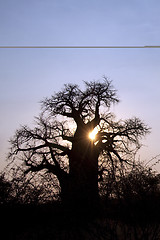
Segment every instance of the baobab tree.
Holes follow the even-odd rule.
[[[22,126],[15,134],[11,140],[11,150],[9,156],[11,160],[18,158],[22,161],[25,175],[31,172],[37,173],[41,171],[46,171],[53,174],[58,179],[61,191],[60,192],[62,201],[71,203],[75,202],[82,203],[90,203],[98,200],[98,182],[103,180],[104,173],[107,171],[107,164],[110,163],[112,167],[112,175],[114,176],[117,164],[131,164],[132,156],[140,147],[140,139],[149,132],[149,128],[138,118],[134,118],[123,121],[116,121],[114,117],[110,112],[111,105],[119,102],[116,91],[112,85],[111,81],[104,77],[102,81],[98,81],[84,82],[86,88],[82,91],[77,84],[65,84],[63,89],[49,98],[42,100],[42,113],[36,119],[36,126],[32,129],[26,126]]]

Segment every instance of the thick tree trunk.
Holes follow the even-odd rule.
[[[70,193],[69,193],[72,199],[72,203],[74,201],[84,205],[90,205],[98,201],[98,154],[96,150],[95,146],[92,141],[88,138],[88,131],[87,133],[87,137],[81,130],[77,137],[77,141],[73,142],[72,148],[69,165],[70,167]]]

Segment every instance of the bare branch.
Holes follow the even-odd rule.
[[[70,153],[70,149],[66,147],[59,144],[57,144],[46,141],[46,145],[49,147],[60,150],[67,155],[71,154]]]
[[[16,153],[20,151],[21,152],[31,151],[35,151],[39,149],[43,149],[41,148],[49,147],[45,144],[40,145],[35,147],[21,148],[18,148],[16,151]]]

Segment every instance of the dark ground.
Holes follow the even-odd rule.
[[[43,239],[48,240],[68,240],[72,239],[76,240],[92,240],[96,239],[105,240],[142,240],[140,239],[149,240],[160,240],[160,212],[158,208],[154,211],[154,208],[149,209],[147,206],[136,204],[129,207],[123,204],[119,204],[115,201],[112,201],[99,206],[91,209],[89,206],[85,208],[62,206],[58,201],[51,204],[37,205],[4,205],[0,206],[1,214],[1,234],[5,239],[24,240],[39,240]]]

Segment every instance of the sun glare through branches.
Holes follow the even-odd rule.
[[[93,130],[93,132],[92,130],[89,134],[89,138],[92,140],[95,140],[96,136],[99,130],[97,125]]]

